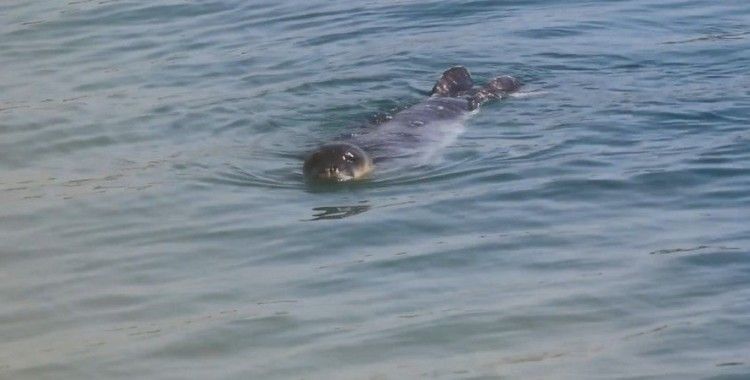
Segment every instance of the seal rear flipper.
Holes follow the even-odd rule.
[[[469,91],[473,86],[473,81],[467,69],[461,66],[455,66],[445,71],[433,88],[430,95],[446,96],[453,97],[458,95],[463,92]]]
[[[511,76],[503,75],[505,76],[500,76],[493,79],[473,93],[469,98],[469,109],[474,110],[480,105],[492,99],[500,98],[505,95],[518,90],[522,86],[519,80]]]

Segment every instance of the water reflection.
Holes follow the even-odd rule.
[[[313,208],[314,213],[312,218],[307,221],[311,221],[337,219],[341,219],[363,213],[371,209],[371,205],[355,205],[353,206],[341,206],[319,207]]]
[[[412,200],[403,201],[380,205],[374,207],[366,204],[369,201],[361,201],[359,205],[343,206],[326,206],[316,207],[312,209],[314,213],[312,219],[308,219],[303,221],[315,221],[320,220],[341,219],[363,213],[373,208],[384,208],[401,206],[416,203]]]

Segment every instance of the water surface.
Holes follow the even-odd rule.
[[[360,1],[340,2],[250,1],[10,1],[0,4],[0,314],[0,379],[185,379],[316,379],[493,378],[740,379],[750,377],[750,248],[750,76],[750,9],[744,1]],[[366,183],[323,189],[306,188],[301,179],[301,158],[316,145],[421,101],[443,70],[458,63],[469,68],[479,84],[500,73],[519,77],[530,94],[486,105],[465,123],[465,131],[430,161],[404,170],[382,172]]]

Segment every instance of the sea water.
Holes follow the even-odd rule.
[[[750,59],[750,5],[740,0],[524,1],[44,1],[4,0],[0,12],[0,379],[743,379],[750,378]],[[520,78],[528,95],[486,104],[463,124],[464,130],[422,164],[381,172],[364,183],[313,189],[302,182],[301,163],[310,148],[423,100],[443,70],[456,64],[468,67],[478,84],[502,73]]]

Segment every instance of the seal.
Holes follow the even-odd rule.
[[[417,104],[398,113],[368,133],[352,136],[346,140],[333,142],[320,147],[308,155],[303,165],[303,175],[307,181],[341,182],[366,178],[374,169],[374,161],[368,151],[381,153],[382,158],[395,155],[391,147],[398,145],[413,145],[420,142],[435,140],[435,136],[445,132],[445,125],[454,125],[449,122],[459,120],[477,109],[482,104],[494,99],[499,99],[519,89],[521,84],[517,79],[507,75],[496,77],[481,87],[474,87],[474,83],[468,70],[460,65],[445,71],[432,89],[428,98]]]

